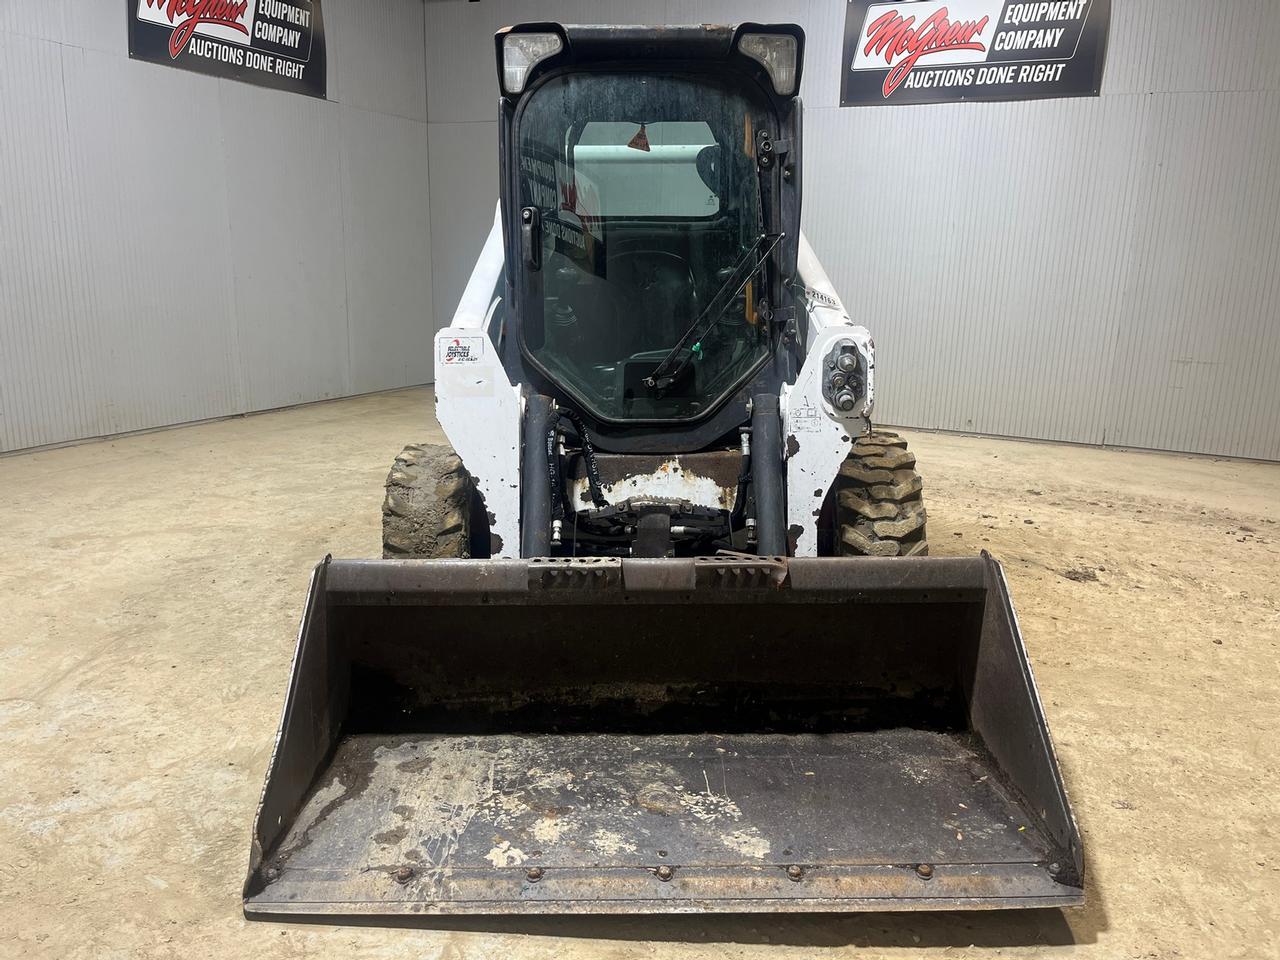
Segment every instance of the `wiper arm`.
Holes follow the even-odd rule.
[[[760,234],[733,267],[729,276],[713,296],[706,307],[693,322],[668,353],[643,382],[651,389],[664,389],[672,384],[689,363],[689,356],[680,357],[690,340],[699,341],[714,328],[730,305],[759,271],[769,255],[786,234],[774,234]],[[772,241],[764,252],[752,263],[751,259],[766,240]],[[743,267],[751,262],[751,269],[739,280]],[[727,290],[732,288],[733,293],[717,306]]]

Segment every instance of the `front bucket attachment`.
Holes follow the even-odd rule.
[[[244,904],[249,917],[367,915],[898,910],[1066,906],[1083,902],[1081,850],[1000,566],[985,553],[981,558],[361,561],[323,562],[313,576],[277,742],[256,820]]]

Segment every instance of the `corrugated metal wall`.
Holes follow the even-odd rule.
[[[0,3],[0,451],[261,409],[427,381],[431,375],[431,248],[423,0],[329,0],[324,6],[329,58],[329,101],[321,101],[128,60],[124,5],[116,0],[59,0],[47,3]]]
[[[1280,5],[1270,0],[1116,0],[1103,96],[1095,100],[838,109],[843,0],[327,0],[330,102],[317,101],[127,60],[124,12],[114,3],[62,0],[0,8],[0,451],[421,382],[431,379],[429,303],[437,326],[448,322],[490,221],[497,187],[493,30],[513,20],[676,22],[796,19],[808,32],[805,227],[852,310],[874,330],[880,350],[880,419],[902,425],[1280,459],[1280,96]]]
[[[852,311],[874,331],[879,349],[879,418],[901,425],[1280,460],[1280,34],[1280,4],[1270,0],[1116,0],[1102,98],[1084,100],[839,109],[838,90],[845,4],[842,0],[481,0],[427,0],[427,55],[436,321],[447,323],[489,224],[497,181],[492,31],[504,23],[542,18],[573,22],[718,22],[796,20],[806,28],[806,230]]]

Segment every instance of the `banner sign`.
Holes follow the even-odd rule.
[[[325,46],[320,0],[127,0],[129,57],[325,99],[327,87]]]
[[[1110,0],[900,0],[896,2],[849,0],[845,26],[841,105],[914,104],[968,100],[993,101],[1099,95],[1110,15]]]

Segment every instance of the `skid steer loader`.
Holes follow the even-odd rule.
[[[321,562],[311,581],[280,729],[255,824],[244,902],[249,917],[569,912],[830,911],[1066,906],[1082,902],[1082,852],[1003,574],[992,557],[927,558],[921,483],[902,439],[870,429],[875,373],[872,337],[850,318],[799,228],[802,174],[800,85],[804,36],[796,25],[609,27],[533,23],[499,32],[501,195],[497,216],[451,324],[436,337],[437,416],[452,446],[411,446],[395,461],[385,493],[385,559]]]

